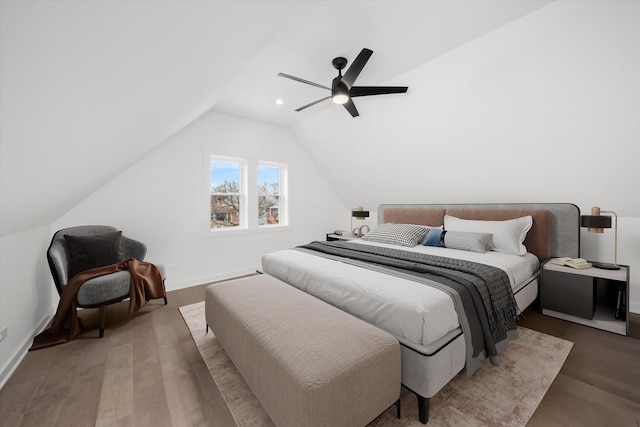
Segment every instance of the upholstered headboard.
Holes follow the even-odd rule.
[[[580,234],[579,230],[580,212],[576,205],[567,203],[516,203],[512,204],[411,204],[404,205],[390,204],[380,205],[378,209],[378,223],[393,223],[416,224],[435,226],[443,226],[445,214],[465,219],[490,220],[506,220],[529,215],[533,216],[533,225],[524,242],[528,251],[536,255],[541,261],[551,257],[567,256],[572,257],[578,257],[580,252]]]

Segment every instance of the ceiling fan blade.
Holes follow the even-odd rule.
[[[350,89],[349,93],[350,97],[355,97],[375,95],[388,94],[399,93],[403,93],[407,92],[408,87],[390,86],[389,87],[383,86],[355,86]]]
[[[364,48],[358,55],[344,75],[342,81],[346,83],[349,88],[352,86],[366,64],[373,52],[371,50]]]
[[[350,113],[352,117],[356,117],[360,115],[359,114],[357,110],[355,105],[351,99],[344,104],[342,104],[346,110]]]
[[[296,111],[300,111],[307,108],[312,106],[318,103],[328,99],[332,97],[330,96],[323,98],[303,106],[295,110]]]
[[[329,90],[331,90],[330,88],[316,83],[293,76],[286,74],[282,73],[278,73],[278,76],[287,78],[303,83],[311,85],[317,87]]]

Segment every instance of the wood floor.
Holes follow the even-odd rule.
[[[0,423],[3,427],[24,426],[204,426],[234,426],[233,420],[195,345],[177,307],[204,300],[205,285],[169,292],[169,304],[165,307],[160,300],[151,302],[135,315],[127,315],[128,301],[109,307],[104,339],[97,339],[97,310],[84,310],[80,314],[89,330],[68,344],[29,353],[0,393]],[[640,315],[632,315],[631,337],[625,337],[541,315],[534,309],[529,309],[519,323],[523,326],[563,338],[575,343],[568,359],[531,420],[528,426],[619,426],[640,427]]]

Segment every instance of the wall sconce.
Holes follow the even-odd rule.
[[[358,208],[353,208],[351,212],[352,216],[351,217],[351,225],[352,235],[354,236],[361,237],[361,233],[362,234],[358,228],[354,228],[353,223],[353,219],[356,218],[356,220],[363,220],[368,217],[369,217],[369,211],[365,211],[362,207],[356,207]]]
[[[617,263],[617,246],[618,236],[617,231],[618,227],[617,220],[617,215],[615,212],[602,210],[602,212],[598,206],[594,206],[591,211],[591,215],[585,215],[581,216],[581,227],[588,227],[588,232],[595,233],[603,233],[605,228],[611,228],[612,226],[611,216],[600,216],[601,213],[611,213],[615,219],[614,226],[615,237],[614,254],[614,264],[595,262],[592,263],[593,267],[611,270],[617,270],[621,268]]]

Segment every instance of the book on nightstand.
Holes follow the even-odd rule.
[[[550,263],[559,265],[566,266],[577,269],[584,269],[591,268],[593,265],[585,260],[586,259],[578,258],[562,257],[560,258],[554,258],[549,261]]]

